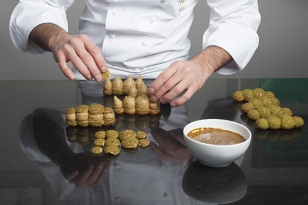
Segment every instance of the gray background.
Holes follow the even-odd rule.
[[[258,49],[245,70],[229,76],[223,76],[216,73],[210,78],[299,78],[308,77],[307,70],[306,60],[308,56],[306,51],[308,44],[307,35],[308,37],[308,11],[308,0],[275,0],[265,1],[259,1],[259,7],[262,17],[262,21],[258,31],[260,38],[260,44]],[[13,45],[10,39],[8,29],[8,25],[11,13],[18,0],[2,0],[0,3],[0,37],[1,46],[0,53],[0,80],[43,80],[66,79],[54,61],[50,53],[36,56],[18,51]],[[209,10],[204,0],[200,0],[196,10],[195,20],[191,30],[190,36],[192,43],[191,56],[194,56],[201,51],[202,34],[208,25]],[[78,17],[82,11],[84,5],[83,1],[78,1],[68,10],[69,28],[71,33],[78,33]]]

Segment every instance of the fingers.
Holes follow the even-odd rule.
[[[180,142],[181,144],[185,145],[185,143],[183,135],[183,129],[181,128],[177,128],[179,129],[171,130],[169,132],[170,136],[171,136],[176,140]]]
[[[75,178],[77,179],[73,180],[76,186],[79,187],[83,187],[86,181],[91,174],[93,170],[94,166],[94,164],[93,164],[87,168],[83,173],[81,173],[76,177]]]
[[[190,64],[186,62],[176,61],[170,65],[170,67],[160,74],[156,80],[152,84],[149,89],[152,95],[151,98],[152,101],[156,101],[158,100],[163,104],[170,102],[170,106],[178,106],[183,104],[191,98],[193,94],[197,91],[198,87],[198,82],[195,78],[196,76],[194,72],[192,72],[192,66],[189,66]],[[183,95],[179,95],[183,93]]]
[[[106,178],[108,174],[108,166],[105,166],[103,162],[99,162],[97,163],[92,163],[84,172],[80,173],[78,173],[79,175],[73,177],[72,176],[70,181],[72,181],[78,187],[90,187],[97,186],[102,184]]]
[[[104,182],[108,175],[109,169],[109,167],[108,166],[104,166],[101,172],[97,178],[97,179],[94,183],[93,182],[91,186],[98,186],[104,183]]]
[[[179,160],[171,155],[170,155],[167,153],[157,145],[153,142],[152,141],[150,147],[153,153],[160,158],[174,163],[178,163],[179,161]]]
[[[61,69],[63,73],[68,79],[73,80],[75,79],[75,77],[73,73],[69,67],[68,67],[65,56],[66,55],[62,54],[64,52],[60,52],[62,53],[58,54],[57,60],[60,68]]]
[[[108,169],[106,169],[107,165],[106,167],[103,162],[98,162],[95,166],[91,174],[86,181],[84,185],[84,186],[89,187],[97,186],[103,183],[108,173]]]
[[[170,134],[170,133],[164,130],[160,129],[151,129],[151,133],[156,142],[158,143],[159,147],[157,147],[154,145],[152,145],[151,149],[157,156],[173,162],[177,162],[186,160],[190,155],[190,153],[186,146],[184,145],[176,139],[173,138]]]
[[[68,181],[70,181],[74,179],[79,173],[79,172],[80,171],[76,170],[72,172],[65,177]]]
[[[90,80],[94,78],[98,82],[102,80],[101,73],[106,72],[107,68],[106,63],[103,56],[101,51],[92,41],[87,35],[81,34],[83,35],[73,36],[62,45],[58,47],[62,48],[56,53],[56,58],[58,61],[60,67],[65,76],[69,79],[74,79],[74,75],[67,65],[67,61],[71,61],[74,66],[86,79]]]

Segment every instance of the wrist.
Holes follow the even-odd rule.
[[[37,45],[43,49],[47,51],[52,51],[53,47],[54,48],[57,41],[62,38],[66,35],[68,35],[68,33],[58,26],[54,24],[50,23],[44,23],[37,26],[32,30],[30,34],[29,39],[30,40]]]
[[[202,52],[194,58],[191,60],[193,61],[199,65],[203,70],[211,75],[213,73],[220,68],[229,63],[232,59],[231,55],[226,51],[224,49],[217,46],[209,46]]]

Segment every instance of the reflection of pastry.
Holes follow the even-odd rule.
[[[72,108],[68,108],[66,111],[66,124],[70,126],[77,126],[76,118],[75,109],[73,106]]]
[[[114,125],[114,129],[119,130],[117,129],[121,129],[120,128],[123,124],[123,120],[125,116],[123,115],[116,115],[116,121]]]
[[[79,128],[75,127],[69,126],[66,128],[66,134],[69,141],[76,141],[77,137],[77,129]]]
[[[127,95],[128,95],[131,88],[134,87],[135,87],[135,83],[132,77],[130,75],[123,83],[123,93]]]
[[[135,109],[135,101],[136,101],[134,97],[130,96],[125,96],[123,100],[123,108],[125,113],[128,114],[135,114],[136,110]]]
[[[94,103],[90,105],[89,104],[88,111],[88,122],[90,127],[101,127],[103,124],[103,118],[104,106],[98,103]]]
[[[157,115],[151,115],[149,119],[149,127],[152,128],[158,128],[160,124],[160,116],[159,114]]]
[[[116,120],[115,118],[115,114],[112,108],[110,107],[105,107],[103,117],[104,125],[107,126],[112,125],[114,124]]]
[[[107,79],[104,84],[103,91],[104,94],[108,95],[112,95],[112,91],[113,93],[112,88],[112,83],[110,79]]]
[[[86,105],[80,105],[75,108],[76,120],[78,126],[84,127],[88,126],[88,106]]]
[[[142,114],[140,115],[148,114],[149,112],[149,99],[146,95],[142,94],[143,95],[139,95],[136,99],[136,103],[135,101],[136,105],[135,106],[136,112],[136,114]]]
[[[124,113],[123,104],[121,100],[116,96],[114,96],[113,105],[113,109],[116,114],[122,114]]]
[[[117,76],[112,82],[112,93],[115,95],[122,95],[123,93],[123,81]]]
[[[135,126],[140,130],[147,130],[145,129],[149,128],[149,117],[151,116],[147,115],[137,115],[136,118],[135,122]]]
[[[136,116],[134,115],[126,115],[124,116],[123,125],[124,125],[126,129],[134,129],[136,125]]]
[[[76,132],[77,138],[77,142],[82,145],[87,145],[89,142],[89,131],[88,127],[81,127],[77,129]]]

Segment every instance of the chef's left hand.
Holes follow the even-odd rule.
[[[206,70],[199,65],[194,59],[190,61],[177,61],[171,64],[166,70],[162,72],[154,82],[150,86],[149,90],[152,96],[151,99],[155,101],[159,100],[162,104],[170,102],[171,106],[179,106],[183,104],[191,98],[193,94],[201,88],[204,84],[206,80],[212,73],[212,72]],[[183,92],[184,91],[183,95],[171,102],[170,101],[176,97]]]
[[[231,55],[226,51],[224,49],[217,46],[209,46],[202,52],[190,61],[176,61],[170,65],[167,69],[160,74],[152,84],[149,89],[151,94],[151,98],[154,102],[158,100],[163,104],[170,102],[170,106],[179,106],[183,104],[191,98],[193,94],[201,88],[213,72],[230,62],[232,59]],[[174,99],[178,96],[180,96],[176,99]],[[178,95],[182,94],[181,96]]]

